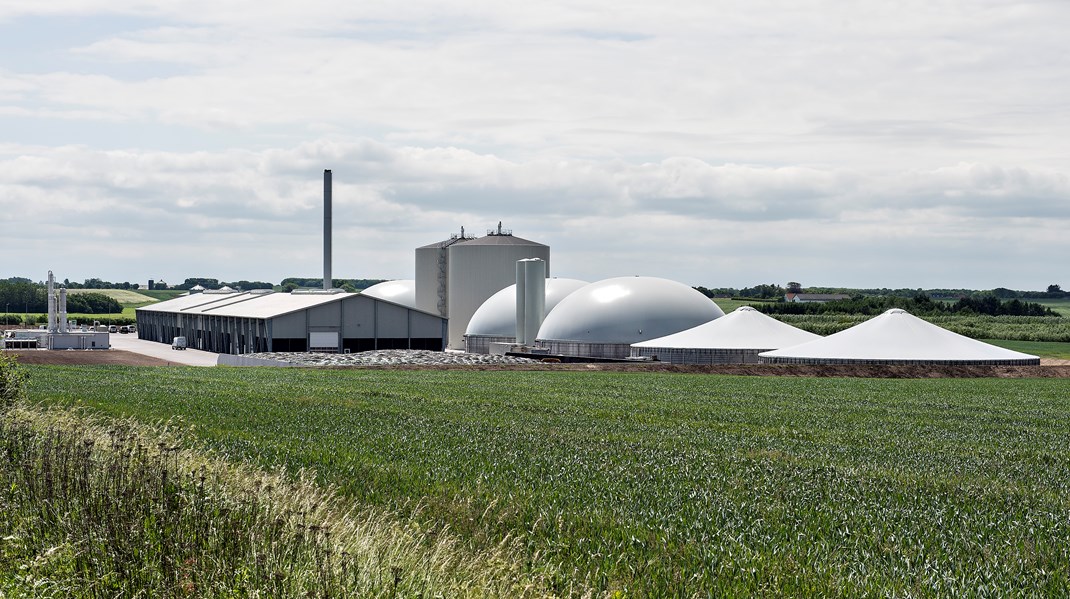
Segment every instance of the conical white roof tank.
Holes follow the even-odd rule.
[[[954,333],[912,315],[901,309],[890,309],[882,314],[841,332],[804,344],[759,354],[762,363],[853,364],[934,364],[957,365],[1040,365],[1039,357],[998,347]]]

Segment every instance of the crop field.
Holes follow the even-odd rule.
[[[459,535],[468,551],[514,543],[520,568],[561,595],[674,596],[1061,596],[1070,585],[1070,398],[1065,379],[802,379],[642,373],[415,371],[30,366],[30,401],[43,406],[81,406],[106,417],[132,417],[147,424],[177,417],[197,446],[268,469],[313,469],[319,482],[334,486],[359,509],[380,507],[420,522],[421,529]]]
[[[71,289],[67,292],[72,294],[87,293],[98,293],[112,298],[121,304],[126,305],[145,305],[159,301],[154,298],[143,294],[137,291],[118,289]]]
[[[1019,341],[1056,342],[1070,342],[1070,318],[1014,316],[998,316],[953,314],[951,315],[927,316],[920,317],[927,321],[959,334],[976,339],[999,339]],[[831,335],[872,318],[864,315],[814,314],[804,315],[778,314],[774,317],[793,326],[821,335]]]
[[[1016,351],[1038,356],[1042,358],[1050,358],[1064,360],[1070,360],[1070,343],[1066,342],[1042,342],[984,339],[983,341],[997,346]]]

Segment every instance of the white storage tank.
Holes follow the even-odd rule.
[[[723,317],[684,331],[656,339],[632,344],[631,357],[655,357],[660,361],[678,364],[714,364],[759,363],[758,353],[796,345],[819,339],[820,336],[797,328],[770,317],[749,306],[743,306]]]
[[[546,264],[546,272],[550,275],[549,246],[515,236],[499,227],[484,237],[468,238],[463,235],[416,249],[416,300],[418,309],[434,312],[448,318],[448,347],[452,349],[464,349],[464,335],[470,320],[478,309],[491,295],[516,282],[516,261],[531,258],[541,258]]]
[[[471,318],[465,334],[466,351],[470,353],[489,353],[490,343],[514,343],[516,339],[516,283],[498,292],[485,301]],[[568,278],[548,278],[545,285],[544,318],[566,297],[573,292],[589,284],[585,281]]]
[[[946,365],[1040,365],[1039,357],[1010,350],[965,337],[916,317],[897,307],[843,331],[807,343],[759,354],[761,363],[892,365],[933,364]]]
[[[723,316],[723,312],[713,301],[689,286],[663,278],[636,276],[607,279],[588,285],[567,296],[547,316],[538,334],[537,346],[555,354],[616,358],[629,358],[632,344],[661,337],[697,326]]]

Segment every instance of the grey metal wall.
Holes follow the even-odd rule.
[[[448,262],[449,257],[448,248],[442,247],[425,247],[416,249],[415,280],[416,307],[420,310],[440,315],[444,317],[448,316],[447,292]]]
[[[540,258],[546,263],[546,275],[550,276],[549,254],[550,248],[544,245],[486,245],[474,243],[464,243],[451,246],[448,267],[449,309],[449,348],[464,349],[464,334],[473,314],[493,294],[516,282],[516,262],[521,259]]]
[[[332,302],[267,319],[137,310],[138,334],[140,338],[169,344],[174,336],[185,336],[190,347],[221,353],[238,354],[266,351],[307,351],[312,332],[338,332],[338,351],[363,351],[375,349],[444,349],[446,334],[446,319],[371,297],[353,294]]]

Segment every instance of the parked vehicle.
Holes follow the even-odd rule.
[[[115,325],[109,325],[108,328],[108,332],[111,333],[117,333],[119,328]]]
[[[185,350],[187,347],[187,342],[186,337],[182,336],[178,336],[173,338],[173,340],[171,348],[174,350]]]
[[[119,333],[122,334],[128,334],[130,331],[129,327],[124,325],[119,328]]]

